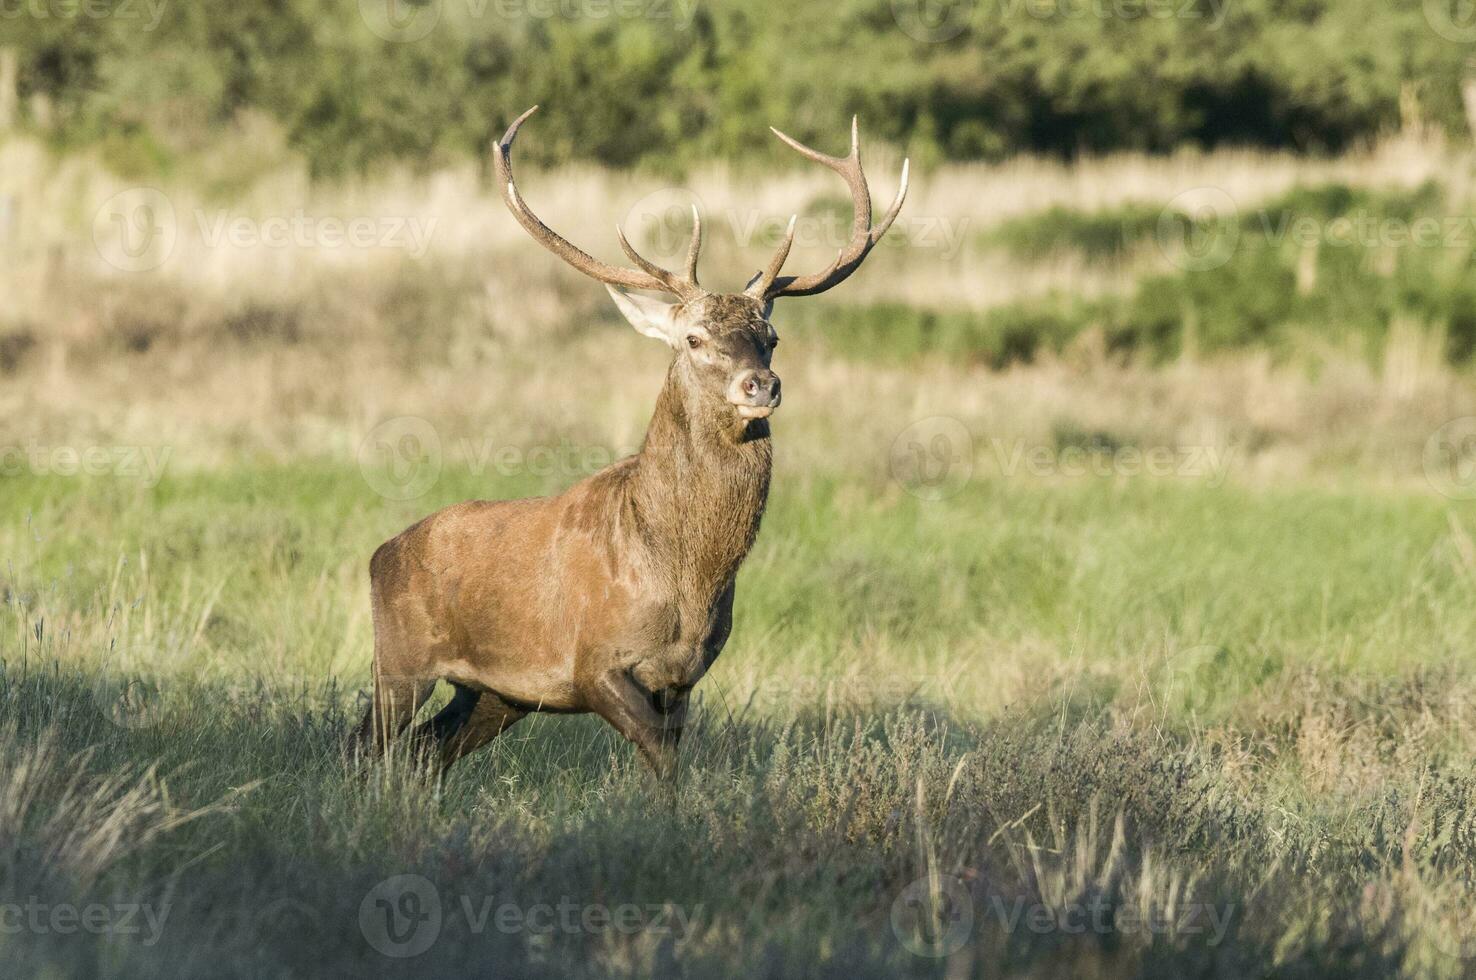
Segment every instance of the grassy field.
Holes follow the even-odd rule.
[[[1401,252],[1379,295],[1399,297],[1346,324],[1325,306],[1380,244],[1297,280],[1298,252],[1255,237],[1255,204],[1329,221],[1357,206],[1387,215],[1462,214],[1464,160],[1392,147],[1346,162],[1215,156],[944,172],[920,189],[918,216],[940,215],[951,199],[984,201],[958,252],[887,251],[839,301],[778,310],[786,404],[776,419],[775,489],[756,549],[741,572],[734,638],[700,689],[676,807],[664,806],[631,748],[594,719],[533,717],[434,786],[399,759],[365,777],[345,766],[340,742],[362,711],[371,663],[366,561],[376,544],[436,507],[467,498],[552,493],[637,445],[665,364],[661,350],[617,325],[598,288],[555,271],[455,175],[418,187],[343,190],[319,212],[352,216],[364,201],[442,223],[430,251],[229,248],[191,241],[186,219],[170,260],[153,270],[112,270],[86,214],[52,216],[43,204],[69,186],[105,201],[116,189],[96,171],[4,170],[22,214],[2,275],[14,299],[0,324],[0,959],[5,976],[1337,976],[1454,976],[1476,973],[1476,714],[1476,490],[1467,467],[1476,389],[1451,339],[1459,303],[1442,290],[1471,249]],[[1206,345],[1113,346],[1110,327],[1139,315],[1145,283],[1209,289],[1154,245],[1143,207],[1231,176],[1247,244],[1215,274],[1260,283],[1276,302],[1274,324],[1329,322],[1315,343],[1293,329]],[[1000,361],[990,311],[1056,311],[1078,274],[1119,310],[1075,310],[1069,338]],[[654,191],[588,172],[552,209]],[[738,207],[739,178],[697,178],[709,207]],[[1259,293],[1248,287],[1204,311],[1229,324]],[[252,216],[294,194],[279,187],[232,207]],[[1339,211],[1303,185],[1362,188]],[[716,265],[734,272],[743,243],[719,238]],[[931,326],[950,317],[980,322],[941,343]],[[794,177],[789,198],[823,193]]]

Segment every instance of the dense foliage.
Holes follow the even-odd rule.
[[[15,59],[20,122],[66,145],[102,143],[115,165],[138,170],[165,168],[246,112],[270,119],[319,174],[357,172],[388,159],[425,167],[479,155],[514,112],[538,101],[547,105],[536,153],[619,164],[676,165],[697,158],[751,156],[766,124],[781,123],[803,139],[831,135],[844,115],[859,111],[876,137],[907,144],[922,159],[991,159],[1020,149],[1053,153],[1239,143],[1331,151],[1394,126],[1413,111],[1452,130],[1465,129],[1460,85],[1476,34],[1438,0],[1044,0],[843,0],[819,5],[760,0],[739,5],[685,0],[301,0],[166,2],[161,0],[32,1],[5,9],[0,43]]]

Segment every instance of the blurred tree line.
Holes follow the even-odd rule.
[[[859,112],[869,136],[902,144],[923,161],[994,159],[1020,150],[1056,154],[1230,143],[1328,152],[1396,128],[1415,105],[1423,119],[1456,133],[1468,130],[1461,92],[1476,29],[1462,29],[1460,0],[1363,0],[746,0],[413,0],[106,0],[2,0],[0,21],[0,121],[41,133],[58,147],[97,146],[124,170],[167,169],[247,113],[266,118],[318,176],[356,173],[389,161],[422,169],[484,155],[513,114],[536,102],[545,105],[528,156],[674,168],[712,157],[749,160],[781,152],[764,128],[771,124],[832,150],[843,145],[845,118]]]

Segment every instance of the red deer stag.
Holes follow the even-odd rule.
[[[718,656],[730,634],[736,575],[755,538],[767,498],[771,469],[770,414],[780,405],[780,381],[769,365],[778,338],[769,318],[775,298],[823,293],[854,274],[897,216],[907,192],[907,164],[895,202],[875,227],[854,121],[849,155],[828,157],[774,130],[789,147],[844,177],[855,204],[851,239],[828,270],[810,276],[780,276],[794,238],[794,220],[768,267],[739,294],[710,293],[698,285],[701,222],[696,213],[684,276],[645,261],[618,231],[620,246],[637,268],[608,266],[562,238],[535,216],[518,192],[511,167],[511,144],[534,107],[512,124],[495,148],[496,171],[508,209],[534,239],[579,271],[605,284],[619,309],[638,332],[669,344],[674,354],[641,450],[550,498],[464,502],[434,513],[377,548],[370,564],[375,649],[373,701],[350,746],[359,753],[378,755],[410,722],[441,679],[454,685],[452,701],[413,733],[414,744],[441,768],[483,746],[529,712],[597,713],[635,745],[664,784],[673,782],[689,693]],[[674,304],[622,291],[616,286],[670,294]]]

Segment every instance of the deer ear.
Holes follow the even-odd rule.
[[[673,347],[677,346],[677,329],[676,316],[679,304],[665,302],[637,294],[626,293],[607,284],[607,289],[624,316],[639,333],[662,341]]]

